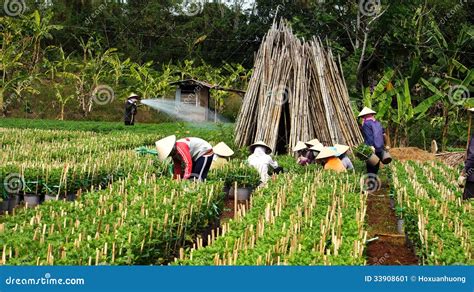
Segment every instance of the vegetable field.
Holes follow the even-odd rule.
[[[5,215],[0,215],[0,263],[5,265],[367,265],[367,247],[372,241],[367,211],[370,194],[361,184],[364,166],[355,160],[356,171],[341,175],[323,171],[318,164],[304,168],[296,164],[294,158],[289,156],[275,157],[286,173],[273,177],[266,187],[255,189],[247,204],[236,204],[230,220],[221,220],[229,199],[226,191],[233,186],[254,187],[259,183],[258,173],[244,162],[246,150],[237,150],[237,157],[223,169],[211,171],[205,184],[171,180],[168,163],[159,163],[155,156],[139,154],[135,149],[141,147],[152,148],[155,141],[169,134],[204,137],[214,144],[223,140],[232,145],[227,126],[212,126],[199,127],[182,124],[168,124],[138,127],[133,131],[112,124],[96,128],[93,123],[62,123],[57,130],[49,123],[17,124],[8,121],[0,130],[0,179],[3,183],[2,196],[4,203],[15,197],[40,196],[42,202],[36,208],[21,203]],[[383,170],[383,183],[389,185],[396,201],[395,211],[404,222],[404,231],[421,265],[473,264],[473,203],[461,201],[461,191],[456,183],[457,171],[439,162],[395,162]],[[55,198],[46,202],[46,196]]]

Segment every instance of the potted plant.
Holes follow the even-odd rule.
[[[363,161],[365,161],[370,164],[370,165],[375,166],[380,162],[380,158],[376,155],[375,154],[371,147],[365,144],[361,144],[357,147],[356,147],[354,151],[356,156]]]
[[[2,191],[0,199],[1,200],[0,205],[0,214],[3,214],[8,211],[9,201],[8,194],[5,189],[6,188],[2,187]]]
[[[24,200],[27,208],[34,208],[39,205],[40,201],[39,188],[40,190],[40,182],[38,181],[27,181],[26,183],[25,181],[24,192]]]
[[[397,229],[398,233],[403,234],[404,234],[404,223],[403,214],[405,210],[405,208],[401,206],[397,206],[395,210],[397,218],[398,218],[397,223]]]
[[[225,180],[225,185],[230,186],[229,195],[230,198],[237,198],[237,200],[248,200],[254,188],[258,185],[260,181],[260,177],[257,171],[252,167],[243,163],[238,164],[240,165],[231,165],[231,167],[227,173]]]

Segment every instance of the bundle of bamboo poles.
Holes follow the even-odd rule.
[[[274,22],[271,28],[266,35],[255,58],[254,70],[237,121],[235,132],[235,142],[240,148],[251,144],[258,140],[262,140],[274,149],[283,142],[289,149],[299,141],[306,141],[316,138],[325,144],[330,145],[337,143],[353,146],[362,143],[362,137],[351,107],[347,88],[341,71],[333,58],[331,50],[326,50],[319,39],[314,37],[311,41],[300,40],[293,33],[286,21],[282,20],[278,23]]]
[[[446,153],[442,153],[436,154],[436,157],[442,161],[449,166],[454,167],[456,167],[465,162],[466,156],[466,152],[448,152]]]

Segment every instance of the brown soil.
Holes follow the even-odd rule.
[[[414,147],[408,147],[404,148],[391,148],[390,151],[389,151],[393,158],[402,161],[412,160],[416,161],[420,161],[422,162],[427,161],[436,160],[436,156],[428,152],[418,148]]]
[[[221,225],[234,218],[235,214],[235,204],[234,200],[230,198],[226,198],[224,209],[221,215],[220,219]],[[245,205],[246,210],[248,210],[249,206],[249,202],[247,201],[238,201],[238,209],[240,205],[241,206]]]
[[[405,236],[397,232],[397,218],[394,211],[390,206],[390,199],[388,195],[388,187],[385,183],[383,187],[380,191],[369,194],[367,211],[369,231],[368,237],[373,238],[377,237],[380,239],[368,243],[367,250],[367,265],[418,265],[418,260],[412,248],[406,243]]]
[[[200,236],[203,240],[203,245],[204,247],[208,245],[208,235],[211,235],[213,230],[215,235],[217,232],[217,228],[221,229],[222,225],[234,218],[235,214],[235,204],[233,198],[226,197],[224,204],[224,208],[219,219],[215,222],[211,222],[208,227],[204,230]],[[247,211],[249,208],[249,201],[237,201],[237,208],[242,208],[244,205]]]

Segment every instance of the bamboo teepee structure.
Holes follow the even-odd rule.
[[[299,141],[306,141],[316,138],[326,145],[331,145],[337,143],[353,146],[362,143],[362,137],[350,104],[347,88],[341,71],[334,60],[331,50],[324,49],[320,40],[314,37],[309,41],[301,40],[295,36],[286,21],[282,20],[278,23],[274,22],[271,28],[265,36],[255,59],[254,71],[238,117],[235,132],[235,142],[240,148],[249,145],[260,139],[279,152],[285,152]]]

